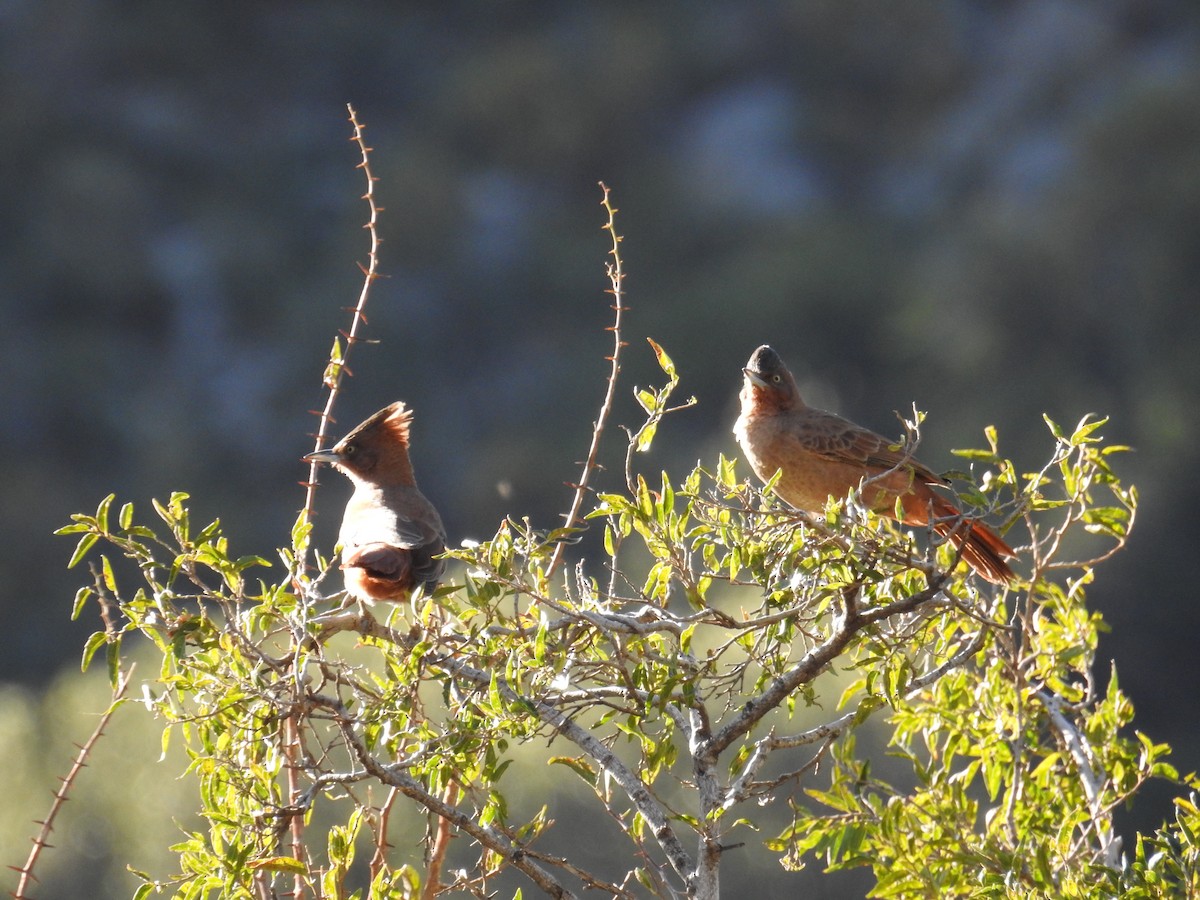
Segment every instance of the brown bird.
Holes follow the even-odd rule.
[[[862,502],[878,514],[894,518],[899,498],[903,524],[929,527],[952,541],[971,568],[988,581],[1002,585],[1016,577],[1005,560],[1015,555],[1010,547],[982,522],[964,518],[954,504],[930,487],[949,482],[895,447],[896,443],[832,413],[808,406],[799,395],[795,380],[777,353],[765,344],[754,352],[744,370],[740,415],[733,430],[755,474],[765,482],[780,472],[774,492],[797,509],[812,512],[823,511],[830,497],[840,498],[862,485]]]
[[[357,599],[405,601],[418,586],[428,594],[435,589],[444,570],[444,560],[436,557],[445,551],[446,534],[438,512],[417,488],[408,451],[412,412],[399,400],[379,411],[357,426],[331,449],[308,454],[304,459],[331,464],[354,482],[354,492],[347,505],[340,530],[341,562],[347,591]]]

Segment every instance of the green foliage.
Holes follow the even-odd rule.
[[[1111,814],[1153,777],[1199,787],[1169,766],[1166,747],[1131,729],[1132,707],[1113,671],[1104,685],[1093,672],[1101,618],[1084,604],[1095,566],[1124,546],[1138,498],[1117,479],[1095,418],[1069,432],[1048,421],[1055,449],[1042,469],[1025,475],[1001,455],[993,428],[986,448],[961,452],[982,475],[961,474],[959,497],[970,513],[999,516],[1031,576],[1009,591],[981,584],[933,534],[911,534],[864,511],[850,497],[833,498],[822,516],[798,515],[739,479],[735,461],[723,457],[674,481],[665,471],[651,480],[632,469],[634,454],[649,447],[680,379],[668,354],[651,341],[668,383],[636,394],[648,421],[631,433],[625,487],[597,493],[585,520],[604,531],[602,563],[557,569],[558,550],[578,528],[541,532],[526,520],[506,518],[490,540],[448,552],[461,564],[454,582],[394,613],[407,625],[382,624],[352,605],[317,614],[329,564],[295,575],[309,528],[298,522],[282,581],[247,580],[267,560],[233,555],[216,522],[193,533],[182,493],[154,506],[166,532],[139,524],[130,503],[112,521],[113,496],[62,530],[80,536],[72,566],[107,546],[136,565],[133,593],[103,553],[72,614],[98,601],[107,627],[86,643],[84,667],[103,646],[113,679],[121,671],[123,638],[138,631],[151,640],[163,663],[146,702],[187,750],[205,824],[175,845],[179,874],[148,886],[183,896],[256,896],[282,885],[321,896],[417,897],[428,870],[388,842],[388,813],[395,802],[411,802],[473,838],[478,856],[449,883],[479,893],[502,869],[515,868],[546,893],[632,896],[634,882],[658,897],[685,890],[715,897],[722,848],[754,837],[757,804],[786,805],[791,824],[765,844],[789,868],[820,858],[829,869],[871,866],[877,879],[872,896],[1180,896],[1196,889],[1198,809],[1190,795],[1177,801],[1177,819],[1123,851]],[[551,772],[583,783],[623,837],[616,878],[537,851],[537,839],[553,825],[549,802],[530,815],[513,813],[506,774],[518,746],[554,741]],[[861,733],[886,736],[887,758],[859,749]]]

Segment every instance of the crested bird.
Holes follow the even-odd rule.
[[[445,551],[446,532],[436,509],[417,487],[409,454],[411,411],[399,400],[371,415],[330,449],[309,453],[304,459],[332,465],[350,479],[355,489],[347,504],[340,529],[341,562],[347,593],[360,600],[406,601],[418,587],[427,595],[435,589],[446,565],[439,555]]]
[[[779,471],[773,492],[793,507],[807,512],[823,511],[830,497],[839,498],[862,486],[861,502],[878,514],[897,519],[906,525],[927,526],[948,539],[960,550],[962,559],[983,578],[995,584],[1006,584],[1016,577],[1006,561],[1016,555],[1003,539],[981,521],[964,517],[951,501],[932,488],[949,482],[896,447],[895,443],[834,413],[808,406],[801,397],[794,378],[778,354],[768,345],[757,347],[743,370],[740,414],[732,430],[755,474],[766,483]]]

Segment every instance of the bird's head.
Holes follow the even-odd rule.
[[[794,378],[779,355],[769,345],[762,345],[756,349],[743,369],[745,380],[742,399],[759,403],[766,403],[783,409],[801,402]]]
[[[352,430],[331,449],[317,451],[304,456],[306,460],[331,464],[352,479],[377,484],[413,484],[414,480],[408,450],[412,411],[401,401],[397,401],[375,413]]]

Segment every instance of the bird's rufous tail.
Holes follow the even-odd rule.
[[[1015,578],[1015,574],[1005,560],[1016,555],[1002,538],[982,522],[969,519],[935,521],[933,528],[939,534],[948,538],[961,552],[962,559],[977,573],[989,582],[1001,585],[1009,583]]]
[[[934,491],[927,485],[917,485],[912,492],[904,496],[904,523],[910,525],[930,525],[936,533],[948,539],[961,553],[961,558],[978,574],[989,582],[1000,585],[1009,584],[1016,576],[1005,559],[1015,557],[1015,553],[1000,536],[982,521],[964,516],[952,502]]]

